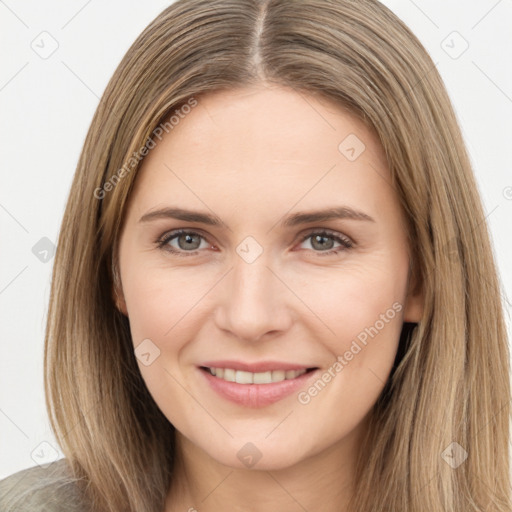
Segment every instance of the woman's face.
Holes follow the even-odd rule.
[[[359,121],[334,104],[281,87],[259,87],[211,94],[202,98],[155,146],[145,158],[130,199],[120,239],[121,309],[128,317],[140,371],[154,400],[180,434],[179,438],[204,456],[232,467],[283,468],[323,453],[350,452],[391,372],[403,321],[419,322],[422,309],[420,297],[409,295],[409,260],[405,222],[379,140]]]

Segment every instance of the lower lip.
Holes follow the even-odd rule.
[[[208,370],[199,369],[213,389],[215,391],[223,397],[237,404],[249,407],[257,408],[272,404],[284,398],[297,391],[315,374],[317,370],[307,372],[296,378],[273,383],[263,384],[242,384],[234,382],[230,382],[214,376]]]

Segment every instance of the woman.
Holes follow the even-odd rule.
[[[3,508],[10,510],[175,511],[179,510],[452,511],[511,511],[508,450],[510,409],[509,356],[495,267],[482,208],[461,134],[441,79],[423,47],[398,18],[376,1],[179,0],[156,18],[131,47],[109,83],[91,125],[77,169],[63,221],[55,263],[45,347],[45,392],[52,425],[66,458],[43,469],[31,468],[2,481]]]

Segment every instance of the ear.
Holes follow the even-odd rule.
[[[404,314],[403,321],[413,323],[419,323],[423,315],[424,305],[424,297],[423,288],[415,272],[410,268],[407,288],[407,294],[405,300]]]

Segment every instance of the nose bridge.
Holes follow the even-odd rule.
[[[256,341],[267,333],[286,329],[289,325],[289,314],[286,305],[286,294],[283,285],[270,269],[271,263],[264,252],[253,260],[235,254],[233,261],[233,268],[224,284],[225,292],[222,297],[217,316],[218,327],[229,330],[238,338]]]
[[[275,278],[269,268],[269,263],[267,258],[260,256],[256,261],[249,263],[240,258],[234,262],[234,267],[232,273],[233,287],[233,291],[237,294],[239,301],[253,301],[270,305],[271,300],[269,296],[274,283],[270,282]]]

